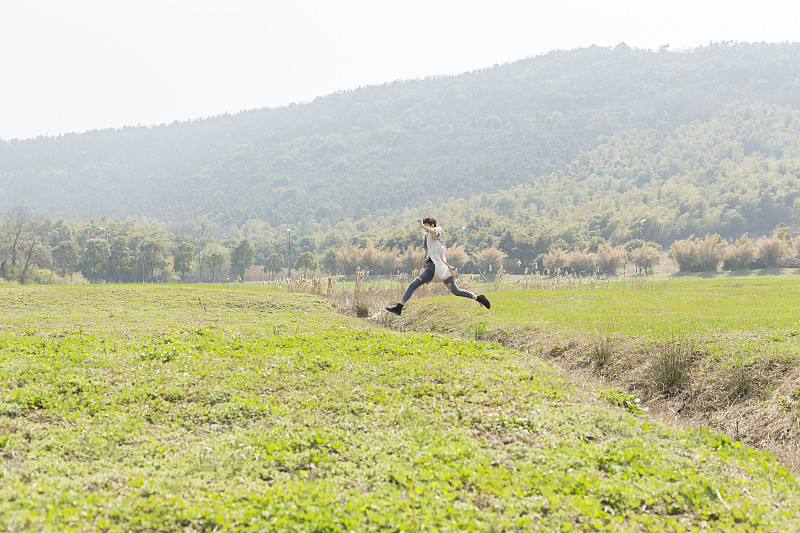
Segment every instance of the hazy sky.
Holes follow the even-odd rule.
[[[132,125],[150,125],[312,100],[336,91],[431,75],[457,74],[562,49],[620,44],[652,49],[668,44],[673,51],[724,41],[800,42],[800,4],[795,0],[563,0],[535,1],[407,0],[394,2],[369,0],[0,0],[0,140]]]

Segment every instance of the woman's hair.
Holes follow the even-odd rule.
[[[424,224],[430,227],[435,227],[437,226],[437,222],[435,218],[431,216],[427,216],[422,220],[423,224]]]

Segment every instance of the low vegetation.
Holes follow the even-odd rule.
[[[437,297],[407,305],[402,319],[385,321],[395,327],[442,331],[472,339],[476,327],[481,329],[483,339],[501,342],[505,346],[553,360],[570,371],[601,379],[639,397],[656,415],[693,426],[709,426],[732,437],[778,453],[783,463],[800,471],[800,415],[797,380],[800,375],[800,327],[796,294],[800,288],[800,279],[773,269],[770,275],[731,276],[721,273],[710,279],[679,276],[590,284],[563,284],[554,288],[508,291],[492,294],[492,312],[469,318],[461,308],[470,304],[451,298],[446,307],[454,311],[436,311],[444,305]]]
[[[0,457],[4,481],[0,485],[0,528],[7,531],[286,531],[491,531],[792,530],[800,527],[795,511],[800,503],[798,480],[772,456],[714,432],[671,426],[648,417],[626,391],[591,392],[575,385],[559,367],[492,342],[370,328],[369,322],[337,314],[332,303],[312,295],[252,287],[101,286],[0,286]],[[491,338],[501,324],[538,308],[530,326],[559,323],[543,312],[545,294],[530,290],[496,294],[491,313],[478,306],[462,309],[452,296],[434,317],[451,317]],[[565,310],[574,291],[549,292]],[[441,300],[412,301],[410,309],[433,309]],[[613,293],[581,292],[611,303]],[[622,320],[610,334],[622,333]]]

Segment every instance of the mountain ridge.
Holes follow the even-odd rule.
[[[0,141],[0,211],[20,202],[51,218],[142,217],[176,224],[206,216],[228,226],[262,219],[272,226],[313,220],[335,225],[350,220],[393,215],[429,202],[434,205],[464,201],[483,194],[496,194],[564,170],[607,138],[624,131],[649,129],[665,136],[694,121],[708,121],[723,105],[746,100],[800,109],[800,43],[722,43],[685,52],[635,50],[624,45],[555,52],[460,75],[397,82],[331,94],[311,102],[153,127],[98,131],[22,141]]]

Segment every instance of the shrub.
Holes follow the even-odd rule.
[[[596,254],[597,260],[597,269],[602,273],[612,275],[621,267],[626,257],[626,252],[622,246],[614,247],[609,243],[601,243]]]
[[[572,269],[573,273],[577,274],[581,273],[586,274],[591,274],[595,272],[597,260],[595,254],[582,251],[576,249],[567,256],[568,266]]]
[[[759,258],[767,268],[772,267],[776,267],[779,259],[787,255],[787,251],[788,247],[785,241],[776,237],[764,237],[759,240],[757,245]]]
[[[725,256],[725,241],[717,234],[708,235],[703,239],[694,239],[692,235],[689,239],[675,241],[672,245],[669,252],[669,256],[678,264],[680,272],[716,271]]]
[[[360,318],[366,318],[370,316],[369,308],[367,304],[361,302],[357,302],[354,307],[355,309],[356,316]]]
[[[652,273],[654,265],[659,264],[661,256],[660,251],[650,245],[644,245],[630,252],[630,259],[640,272],[645,273]]]
[[[554,275],[558,272],[564,270],[568,263],[568,255],[564,250],[554,247],[543,257],[543,267],[552,275]]]
[[[693,236],[687,239],[675,241],[672,245],[668,254],[678,265],[680,272],[691,272],[699,270],[699,265],[697,247],[696,243],[692,240]]]
[[[447,251],[447,262],[459,271],[463,269],[470,260],[469,256],[462,245],[454,245],[452,246],[448,246]]]
[[[388,250],[376,247],[370,243],[364,249],[360,250],[361,257],[358,265],[365,269],[379,273],[388,273],[392,272],[396,269],[398,261],[394,253]]]
[[[507,254],[504,252],[494,247],[493,247],[482,250],[476,254],[473,261],[480,271],[485,275],[492,271],[497,271],[501,269],[505,260],[507,259]]]
[[[400,253],[398,267],[401,272],[406,273],[411,273],[422,266],[422,259],[424,256],[424,251],[422,247],[410,245]]]
[[[752,262],[756,255],[756,248],[752,241],[746,235],[739,238],[736,242],[725,249],[725,258],[723,264],[723,270],[739,270],[746,269]]]
[[[704,240],[696,239],[697,253],[697,260],[702,271],[717,271],[724,257],[726,243],[719,234],[707,234]]]
[[[800,257],[782,257],[777,261],[777,266],[783,268],[800,268]]]

